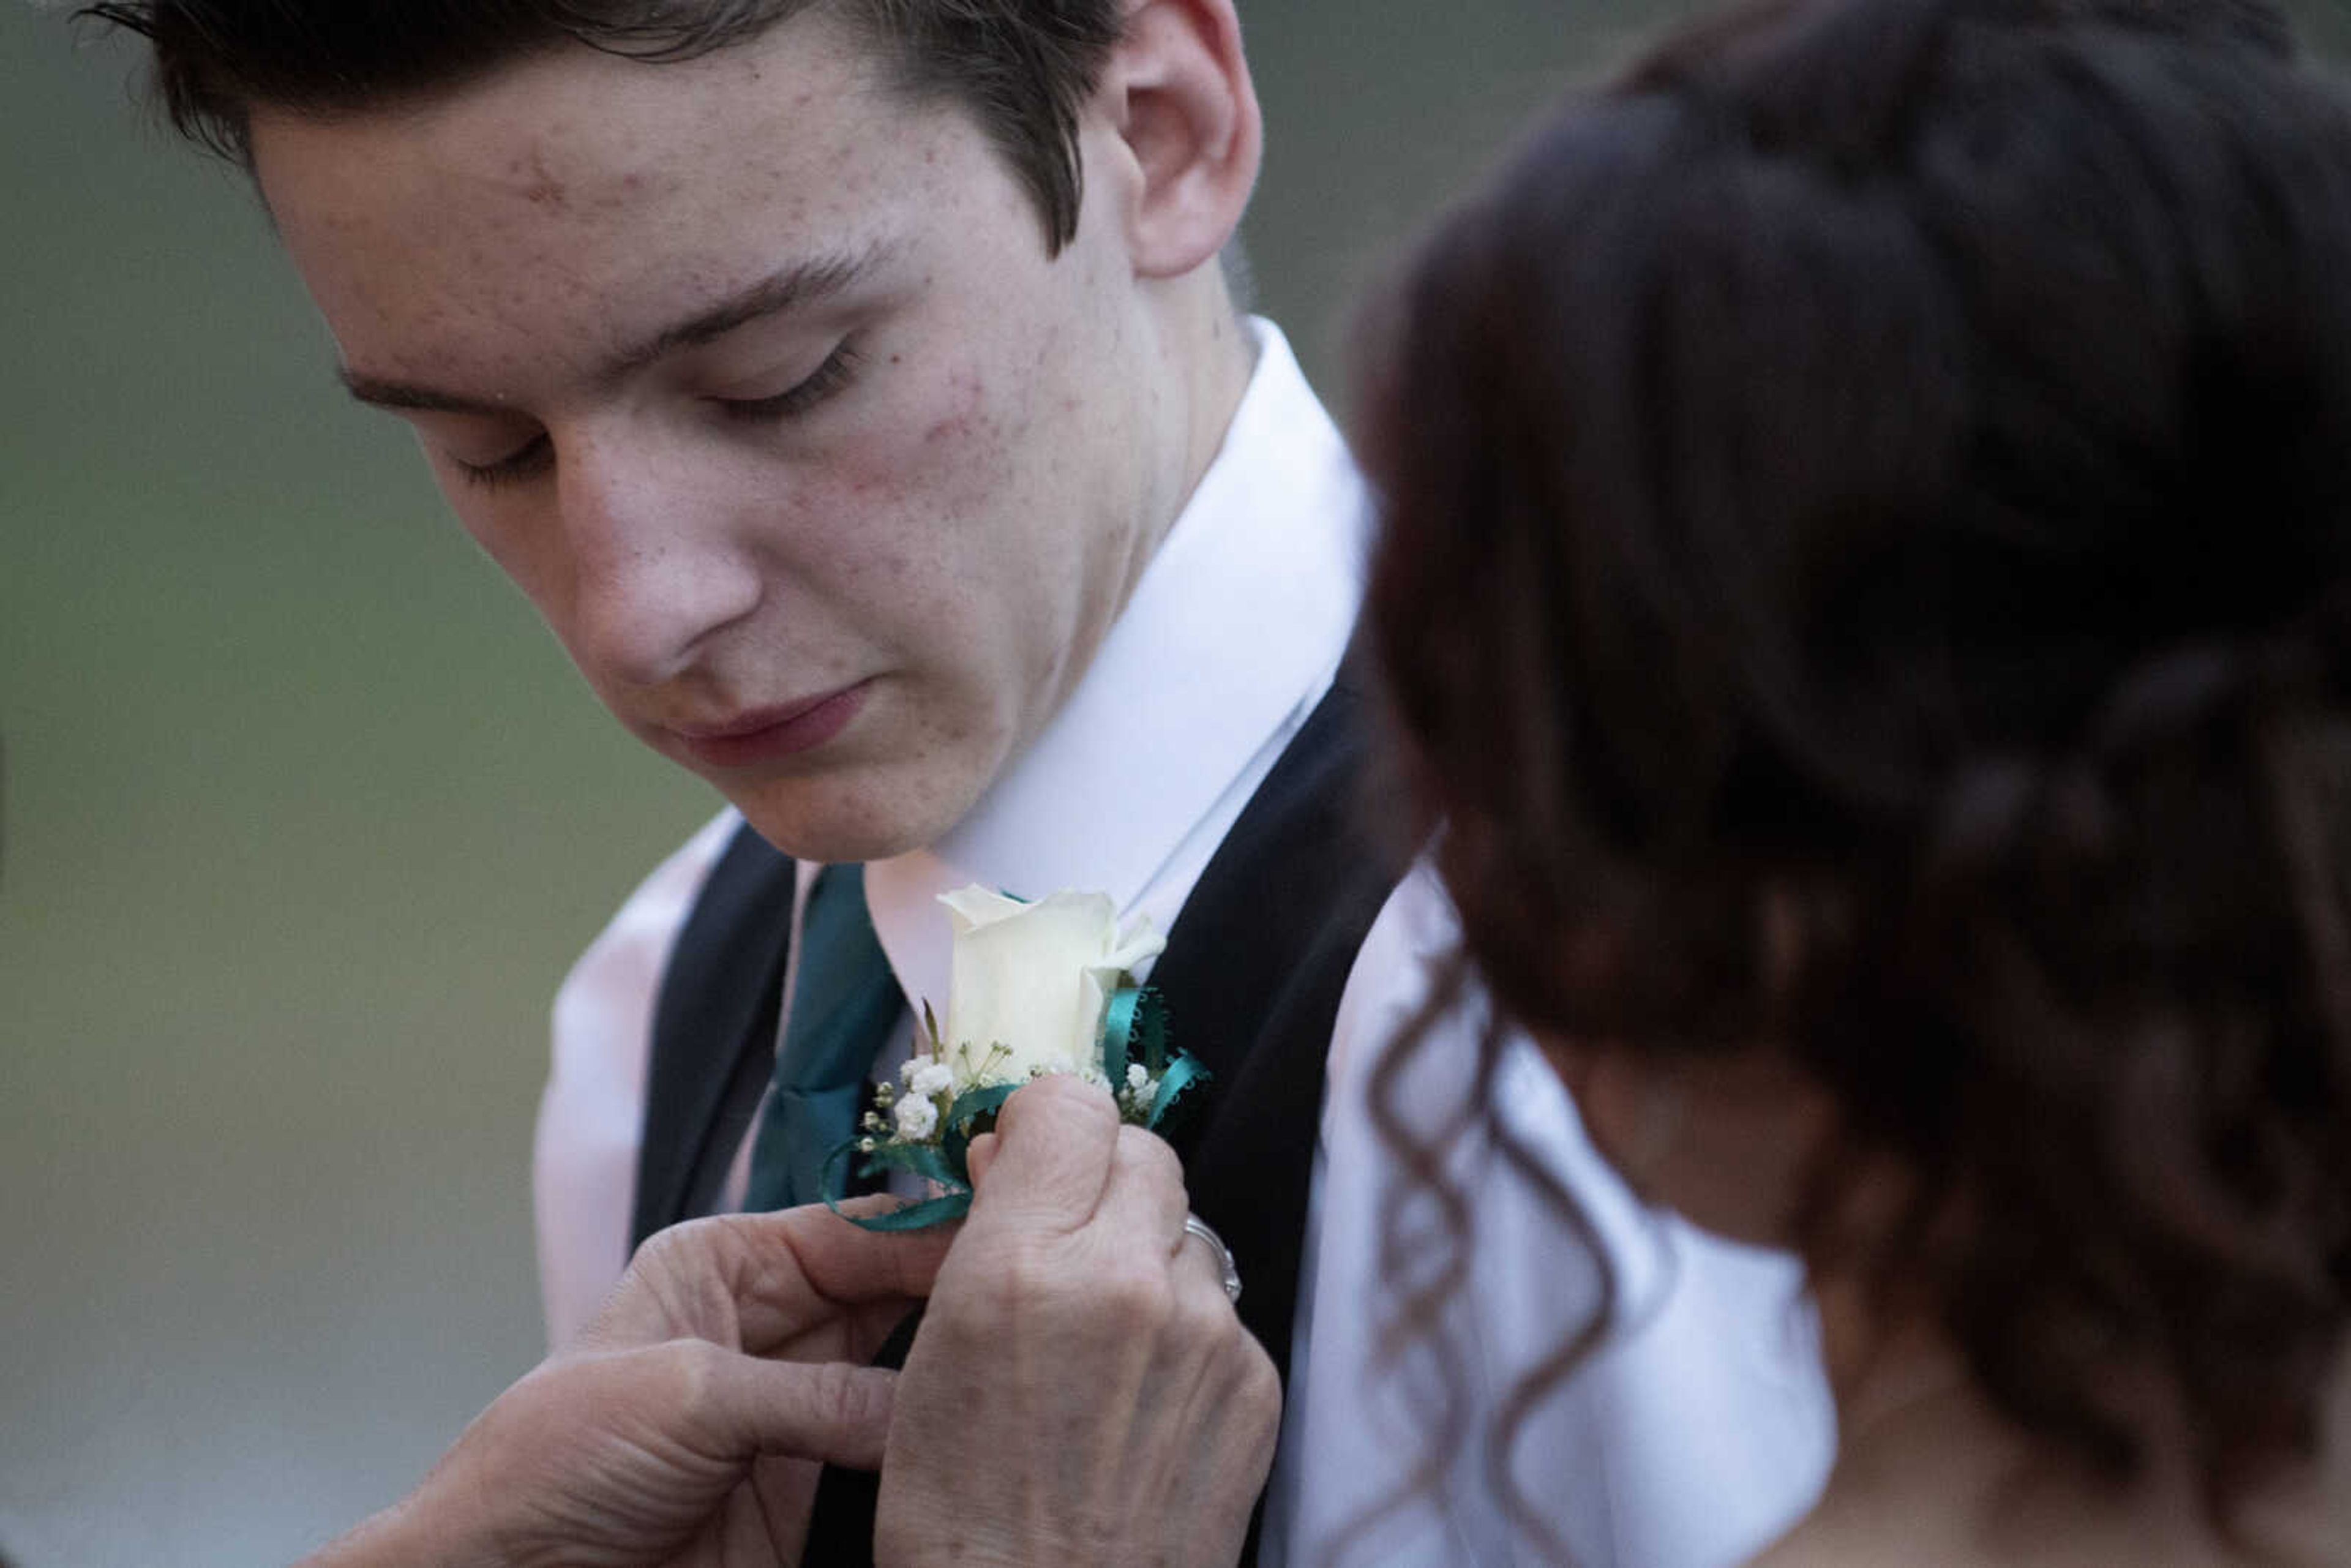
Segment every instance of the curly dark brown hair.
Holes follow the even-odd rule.
[[[2253,1479],[2314,1448],[2324,1387],[2351,1324],[2351,940],[2345,833],[2351,800],[2351,98],[2295,56],[2274,13],[2238,0],[1809,0],[1746,7],[1688,32],[1541,127],[1492,184],[1440,225],[1375,318],[1362,451],[1385,507],[1369,615],[1397,722],[1470,950],[1505,1012],[1538,1030],[1667,1058],[1777,1050],[1834,1096],[1844,1134],[1813,1186],[1799,1245],[1823,1262],[1840,1177],[1889,1153],[1918,1178],[1909,1221],[1840,1265],[1916,1284],[2007,1415],[2119,1476],[2141,1462],[2154,1402],[2189,1431],[2216,1512]],[[1375,1114],[1421,1184],[1444,1168],[1394,1103],[1411,1035],[1376,1078]],[[1764,962],[1766,910],[1795,928],[1792,965]]]

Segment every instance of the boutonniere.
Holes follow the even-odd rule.
[[[1167,1048],[1165,1018],[1155,994],[1133,983],[1133,968],[1163,951],[1165,941],[1142,920],[1122,931],[1108,895],[1062,891],[1033,904],[973,886],[941,896],[954,927],[950,983],[944,1025],[926,1000],[914,1051],[895,1085],[883,1085],[857,1138],[835,1151],[827,1168],[827,1201],[838,1204],[850,1160],[862,1157],[862,1175],[906,1170],[933,1183],[936,1196],[883,1216],[855,1220],[869,1229],[910,1230],[961,1218],[971,1201],[966,1153],[972,1138],[992,1127],[998,1109],[1024,1083],[1048,1073],[1069,1073],[1102,1084],[1113,1092],[1124,1121],[1155,1129],[1186,1092],[1208,1076],[1192,1059]]]

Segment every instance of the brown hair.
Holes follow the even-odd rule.
[[[1074,237],[1081,193],[1077,116],[1123,26],[1119,0],[104,0],[78,13],[142,33],[152,43],[157,91],[174,125],[193,140],[249,168],[248,114],[256,103],[324,113],[349,112],[462,85],[534,53],[569,42],[653,63],[697,57],[729,47],[813,8],[828,5],[863,27],[896,68],[898,88],[913,96],[956,100],[972,111],[1037,203],[1053,251]]]
[[[2264,1468],[2313,1448],[2322,1388],[2351,1324],[2351,110],[2336,85],[2294,62],[2283,22],[2251,0],[1835,0],[1748,6],[1687,33],[1552,120],[1418,252],[1379,320],[1362,450],[1385,508],[1368,614],[1466,943],[1505,1013],[1544,1032],[1665,1057],[1780,1051],[1834,1097],[1847,1140],[1812,1195],[1801,1245],[1820,1262],[1836,1186],[1862,1155],[1893,1154],[1918,1180],[1910,1221],[1857,1261],[1886,1290],[1918,1280],[1982,1385],[2015,1421],[2120,1474],[2143,1457],[2149,1386],[2189,1434],[2215,1509]],[[1417,1184],[1443,1183],[1442,1154],[1408,1131],[1395,1095],[1421,1038],[1407,1034],[1374,1078],[1375,1114]],[[1792,967],[1763,963],[1766,912],[1794,928]]]

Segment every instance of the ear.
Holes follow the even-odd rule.
[[[1262,119],[1243,53],[1233,0],[1130,0],[1124,33],[1106,64],[1099,100],[1116,131],[1134,196],[1124,215],[1129,249],[1139,276],[1171,278],[1188,273],[1217,256],[1238,226],[1257,177],[1262,156]]]

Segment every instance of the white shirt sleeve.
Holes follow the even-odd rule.
[[[721,813],[650,875],[580,957],[558,992],[552,1016],[552,1066],[539,1110],[534,1151],[534,1193],[542,1299],[550,1348],[559,1348],[595,1313],[625,1269],[657,992],[672,948],[699,892],[742,821],[732,810]]]
[[[1812,1505],[1834,1452],[1834,1416],[1795,1260],[1725,1242],[1640,1205],[1589,1145],[1559,1078],[1523,1036],[1508,1038],[1495,1087],[1492,1124],[1479,1116],[1445,1162],[1468,1204],[1469,1232],[1452,1231],[1426,1201],[1402,1210],[1405,1273],[1423,1279],[1452,1260],[1463,1272],[1433,1331],[1391,1364],[1379,1347],[1398,1300],[1379,1257],[1387,1222],[1382,1198],[1400,1175],[1369,1115],[1369,1076],[1389,1041],[1412,1022],[1459,934],[1439,882],[1425,865],[1399,886],[1360,950],[1338,1017],[1315,1176],[1310,1281],[1301,1294],[1281,1453],[1269,1502],[1268,1560],[1302,1568],[1338,1563],[1425,1563],[1485,1568],[1552,1562],[1542,1535],[1564,1544],[1579,1568],[1728,1568],[1763,1548]],[[1499,1123],[1542,1174],[1564,1186],[1595,1228],[1618,1277],[1614,1333],[1594,1358],[1541,1398],[1520,1427],[1499,1480],[1487,1447],[1514,1388],[1600,1307],[1593,1253],[1530,1178],[1502,1159],[1488,1126]],[[1475,991],[1437,1020],[1395,1102],[1407,1124],[1424,1135],[1465,1111],[1489,1004]],[[1506,1487],[1538,1522],[1515,1525]],[[1435,1469],[1416,1488],[1415,1468],[1437,1450]]]

